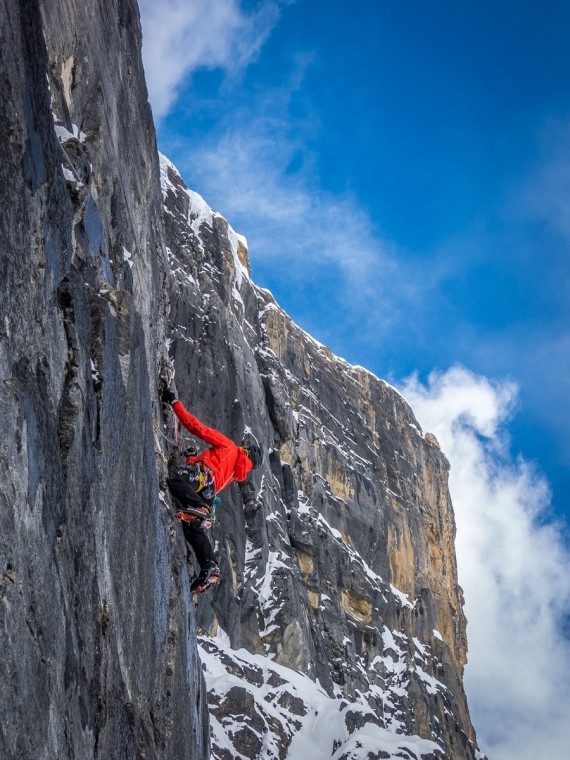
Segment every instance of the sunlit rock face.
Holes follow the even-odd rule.
[[[214,757],[298,757],[300,731],[315,757],[362,758],[402,756],[402,746],[388,742],[386,735],[409,738],[410,756],[473,758],[478,755],[462,686],[462,670],[466,660],[465,625],[454,550],[455,523],[447,486],[448,464],[433,436],[423,434],[408,404],[397,391],[362,368],[351,366],[306,334],[278,307],[270,293],[254,286],[245,257],[246,242],[197,195],[186,188],[173,164],[161,158],[165,237],[171,265],[170,324],[179,396],[202,418],[239,442],[245,432],[267,449],[267,460],[248,483],[226,490],[213,536],[221,559],[222,583],[199,604],[199,625],[213,638],[201,641],[213,718]],[[270,668],[288,668],[297,673],[285,686]],[[324,725],[323,710],[329,716],[328,735],[320,741],[315,738]],[[255,666],[244,664],[242,648],[256,657]]]

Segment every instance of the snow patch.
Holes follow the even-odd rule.
[[[60,124],[54,123],[54,130],[60,142],[65,142],[71,139],[77,139],[81,143],[85,142],[86,136],[75,124],[72,124],[72,133],[64,126]],[[57,118],[54,113],[54,120]]]
[[[227,225],[227,234],[235,269],[234,288],[234,299],[241,301],[238,293],[244,277],[249,279],[249,272],[240,259],[238,252],[240,247],[247,253],[247,241],[245,237],[235,232],[225,219],[211,208],[201,195],[185,186],[177,168],[167,157],[159,152],[161,176],[161,186],[164,199],[170,191],[175,194],[185,193],[189,201],[187,223],[189,227],[193,232],[200,248],[204,253],[204,247],[201,234],[203,224],[213,230],[215,218],[224,219]],[[180,180],[180,184],[174,185],[169,176],[169,171],[174,173]]]
[[[132,255],[124,246],[122,249],[123,255],[123,259],[129,266],[132,270],[133,264],[132,260]]]
[[[286,757],[292,760],[305,757],[314,760],[362,760],[372,754],[383,752],[387,760],[399,760],[406,756],[419,759],[428,755],[442,756],[442,749],[436,742],[415,736],[404,736],[399,723],[397,729],[366,722],[351,734],[344,717],[349,713],[371,714],[370,706],[362,695],[358,695],[353,703],[349,705],[339,689],[336,697],[329,696],[320,685],[304,675],[269,661],[266,657],[252,654],[243,649],[233,651],[229,646],[228,637],[222,630],[215,639],[199,637],[199,646],[208,690],[215,704],[222,704],[226,694],[234,687],[246,688],[254,697],[258,715],[262,717],[264,729],[255,732],[262,742],[260,756],[267,760],[276,760],[286,752]],[[220,722],[214,708],[210,718],[212,744],[232,758],[242,758],[231,739],[249,725],[248,717],[242,714],[227,715]],[[239,675],[254,670],[255,683],[245,680]],[[281,728],[279,734],[274,730],[276,722]],[[293,702],[296,706],[293,712],[288,708]]]

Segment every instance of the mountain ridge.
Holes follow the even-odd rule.
[[[178,388],[187,388],[189,399],[203,376],[202,353],[210,350],[238,381],[238,394],[212,373],[209,391],[215,403],[207,403],[199,393],[192,402],[198,415],[209,420],[225,408],[225,430],[238,440],[246,426],[270,450],[270,474],[264,473],[254,492],[250,484],[228,496],[232,508],[223,514],[215,534],[221,555],[223,576],[232,580],[215,591],[213,605],[204,604],[197,619],[211,633],[220,627],[234,648],[242,647],[315,677],[331,694],[345,675],[331,667],[346,638],[355,648],[341,669],[354,670],[354,679],[368,678],[359,657],[382,658],[385,650],[365,638],[383,619],[374,615],[373,595],[393,599],[393,621],[403,612],[431,606],[432,589],[445,580],[450,595],[429,612],[438,621],[428,633],[438,647],[445,640],[455,668],[461,674],[466,655],[465,625],[453,551],[454,519],[446,483],[448,464],[433,436],[424,436],[408,404],[398,391],[366,370],[352,367],[293,323],[268,292],[246,278],[235,278],[235,250],[224,236],[229,227],[223,216],[192,211],[192,198],[172,163],[162,160],[166,238],[174,277],[170,315]],[[372,489],[378,498],[404,514],[406,499],[418,513],[429,512],[432,537],[417,539],[404,518],[388,524],[375,538],[387,548],[373,559],[375,571],[359,551],[351,521],[365,514],[367,498],[355,494]],[[361,577],[355,585],[328,577],[317,544],[335,543],[341,560]],[[410,643],[410,662],[429,653],[419,639],[401,633]],[[435,688],[432,674],[411,666],[423,689]],[[468,716],[461,690],[455,684],[456,711]],[[374,532],[375,508],[368,497],[367,529]],[[408,448],[403,468],[394,465],[396,449]],[[416,572],[432,578],[418,595]],[[377,462],[382,460],[383,486],[375,482]],[[424,470],[420,479],[409,465],[413,460]],[[415,720],[399,724],[395,730],[410,731]],[[344,684],[349,694],[355,694],[351,676]],[[356,628],[356,635],[347,635],[349,619]],[[321,610],[320,599],[325,599],[331,610]],[[202,216],[199,228],[188,221]],[[391,420],[387,427],[382,419],[382,411]],[[451,613],[441,614],[443,606],[450,605]],[[408,711],[420,710],[418,705],[408,705]],[[477,751],[462,749],[470,758]],[[242,411],[244,393],[248,415]],[[398,435],[389,432],[390,425],[398,429]],[[287,599],[281,591],[289,583]],[[239,377],[249,379],[239,388]],[[250,591],[261,583],[260,593]]]

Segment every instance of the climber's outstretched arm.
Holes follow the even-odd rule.
[[[236,446],[231,440],[215,429],[208,427],[199,421],[197,418],[187,411],[181,401],[173,401],[172,407],[176,415],[184,427],[191,433],[200,438],[211,446]]]

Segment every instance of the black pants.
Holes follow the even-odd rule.
[[[182,522],[184,535],[194,552],[198,563],[201,569],[205,568],[211,563],[219,564],[208,536],[202,528],[200,519],[196,519],[189,524]],[[173,469],[169,471],[168,485],[172,495],[182,508],[189,507],[205,507],[204,500],[197,494],[183,469]]]

